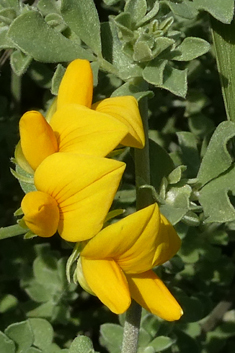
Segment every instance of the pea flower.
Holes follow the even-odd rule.
[[[26,194],[23,199],[21,205],[24,215],[23,219],[29,229],[39,236],[44,237],[51,237],[57,230],[61,237],[67,241],[76,242],[88,239],[92,237],[99,232],[103,225],[105,217],[108,212],[111,205],[125,167],[124,163],[109,159],[91,156],[66,153],[55,153],[45,159],[36,170],[34,174],[34,181],[36,190]]]
[[[77,278],[83,288],[96,295],[109,309],[115,313],[120,314],[127,310],[131,302],[131,297],[143,307],[152,313],[168,321],[178,320],[182,314],[182,309],[158,276],[153,272],[152,268],[156,266],[160,265],[170,259],[178,250],[180,246],[180,240],[173,227],[164,216],[160,214],[157,204],[153,204],[103,229],[87,243],[81,252],[77,270]]]
[[[57,152],[69,152],[104,157],[120,144],[138,148],[143,148],[144,144],[144,135],[142,123],[138,108],[138,103],[134,97],[128,96],[108,98],[92,105],[93,85],[93,78],[90,63],[86,60],[77,59],[70,63],[61,82],[58,93],[57,106],[55,111],[48,123],[41,113],[36,111],[30,111],[25,113],[20,120],[20,131],[21,143],[23,154],[30,166],[35,170],[44,159],[50,155]]]

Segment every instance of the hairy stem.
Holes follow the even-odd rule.
[[[138,342],[139,330],[141,315],[141,308],[139,304],[138,304],[134,301],[132,301],[132,302],[126,313],[126,317],[124,327],[123,339],[122,348],[122,353],[136,353],[137,351]]]

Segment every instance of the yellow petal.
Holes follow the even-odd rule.
[[[58,94],[57,109],[59,109],[64,105],[72,103],[79,104],[86,106],[90,108],[91,106],[93,91],[93,76],[90,64],[87,60],[76,59],[69,64],[63,77],[59,89]]]
[[[181,241],[174,228],[166,218],[161,214],[161,223],[158,235],[157,241],[158,245],[153,259],[153,265],[152,267],[160,265],[172,258],[177,252],[179,249],[181,245]]]
[[[35,170],[42,161],[48,156],[54,153],[58,150],[57,140],[52,129],[40,112],[33,111],[29,111],[22,116],[19,124],[21,141],[21,145],[23,153],[30,166]]]
[[[127,310],[131,302],[131,300],[128,285],[125,276],[120,268],[113,259],[105,260],[91,260],[81,257],[81,261],[84,275],[87,282],[92,291],[94,292],[101,301],[104,304],[113,312],[117,314],[121,314]]]
[[[157,204],[153,204],[139,211],[134,213],[119,221],[105,228],[91,240],[88,243],[82,251],[82,255],[91,258],[95,259],[114,258],[118,263],[125,273],[136,273],[143,272],[152,268],[152,263],[156,248],[156,239],[158,235],[160,220],[160,212]]]
[[[143,148],[145,144],[145,140],[142,122],[138,107],[138,102],[134,97],[130,96],[123,96],[121,97],[114,97],[105,99],[92,105],[92,109],[112,116],[120,121],[128,127],[129,134],[120,142],[124,145],[137,148]]]
[[[56,233],[59,221],[59,209],[57,204],[55,200],[49,195],[45,193],[38,191],[34,191],[26,194],[23,199],[21,205],[24,215],[23,219],[28,227],[31,231],[39,236],[44,237],[50,237]]]
[[[144,273],[135,275],[126,275],[129,286],[131,297],[136,301],[144,308],[153,314],[158,316],[167,321],[172,321],[180,319],[183,313],[182,309],[178,303],[161,280],[152,270],[151,270]]]
[[[80,105],[71,104],[69,105],[65,105],[54,114],[50,122],[51,125],[57,137],[59,145],[59,150],[62,152],[67,152],[91,155],[100,156],[105,156],[109,153],[119,144],[122,139],[128,132],[127,127],[115,119],[104,114],[96,112]]]
[[[58,203],[60,210],[60,218],[58,231],[62,238],[68,241],[75,242],[89,239],[99,232],[103,225],[104,220],[108,212],[117,189],[125,167],[124,163],[103,158],[65,153],[54,153],[43,161],[37,169],[35,173],[35,185],[37,189],[51,195]]]

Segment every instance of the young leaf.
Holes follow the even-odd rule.
[[[29,66],[32,59],[33,58],[27,55],[26,55],[20,51],[18,49],[11,54],[10,61],[11,67],[15,74],[19,76],[23,75],[27,70]]]
[[[174,55],[172,59],[178,61],[190,61],[206,53],[210,48],[210,44],[206,41],[200,38],[194,37],[188,37],[183,40],[183,41],[176,49],[176,53],[180,52],[179,53],[179,54]]]
[[[146,0],[128,0],[126,3],[124,10],[125,12],[129,12],[131,14],[132,18],[132,20],[136,23],[140,21],[145,15],[147,10],[147,5]]]

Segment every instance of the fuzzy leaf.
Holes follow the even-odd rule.
[[[8,26],[5,26],[0,28],[0,49],[5,49],[14,48],[14,45],[8,37],[7,35],[8,33]]]
[[[106,60],[110,62],[119,70],[124,70],[129,72],[135,65],[133,65],[132,60],[122,52],[122,44],[119,39],[117,29],[113,21],[106,23],[102,23],[101,29],[102,31],[103,54]]]
[[[143,76],[146,81],[160,88],[163,88],[167,90],[176,95],[185,98],[187,91],[187,69],[181,70],[175,68],[167,64],[167,60],[158,60],[157,58],[151,62],[146,67],[143,71]]]
[[[40,318],[32,318],[28,320],[31,327],[33,331],[34,336],[34,340],[33,345],[41,349],[45,349],[52,343],[53,337],[53,329],[51,325],[47,320]]]
[[[116,324],[103,324],[100,329],[101,337],[101,344],[108,348],[108,350],[113,352],[114,353],[118,353],[121,351],[121,347],[123,334],[123,327],[120,326]]]
[[[151,10],[141,19],[140,20],[136,25],[136,27],[140,27],[141,26],[145,23],[149,21],[154,17],[156,16],[159,10],[159,2],[156,1],[153,6]]]
[[[63,17],[65,21],[74,32],[78,35],[80,39],[90,47],[97,55],[101,54],[100,24],[98,14],[93,0],[63,0],[61,4],[61,12]]]
[[[8,226],[9,227],[0,228],[0,240],[12,237],[23,234],[27,232],[27,229],[22,228],[22,227],[17,224],[16,225]]]
[[[11,54],[10,61],[11,67],[15,73],[16,75],[20,76],[24,74],[27,70],[29,66],[32,59],[33,58],[27,55],[26,55],[20,51],[16,50]]]
[[[146,0],[128,0],[125,5],[124,10],[125,12],[129,12],[131,14],[133,22],[137,23],[138,22],[143,18],[146,13],[147,9],[147,5]]]
[[[230,139],[235,136],[235,123],[230,121],[226,121],[221,123],[217,128],[212,136],[206,152],[203,159],[197,176],[199,185],[203,185],[212,179],[215,178],[225,171],[230,167],[232,163],[232,159],[227,149],[227,144]]]
[[[231,221],[235,221],[235,211],[234,207],[230,201],[229,196],[233,199],[235,195],[235,187],[234,183],[235,177],[235,168],[234,166],[226,173],[221,175],[204,186],[200,191],[199,200],[204,210],[205,215],[206,219],[206,223],[213,222],[217,222],[222,223]]]
[[[5,334],[0,331],[0,352],[5,353],[15,353],[15,346],[14,342],[5,335]]]
[[[187,91],[187,69],[183,70],[179,70],[175,68],[170,66],[166,66],[164,73],[163,83],[160,87],[170,91],[172,93],[183,98],[185,98]]]
[[[53,95],[57,95],[58,94],[58,90],[62,79],[66,70],[61,64],[58,64],[55,72],[52,78],[51,88],[51,92]]]
[[[24,353],[33,343],[34,336],[30,325],[28,321],[23,321],[18,323],[14,323],[7,327],[6,331],[5,329],[5,334],[16,343],[17,346],[16,353]]]
[[[164,70],[167,63],[167,60],[160,60],[157,58],[153,60],[145,67],[145,68],[143,71],[143,78],[148,82],[154,85],[159,86],[163,85],[164,74]]]
[[[35,60],[43,62],[57,62],[70,61],[74,59],[79,58],[91,60],[92,56],[90,54],[74,41],[69,40],[60,33],[49,26],[40,14],[34,11],[23,13],[13,21],[9,29],[8,36],[13,43],[26,54],[33,57]]]
[[[183,41],[176,49],[176,53],[179,53],[175,55],[174,55],[172,59],[178,61],[190,61],[208,52],[210,48],[210,44],[206,41],[200,38],[194,37],[188,37],[183,40]]]
[[[155,349],[155,352],[160,352],[168,348],[174,344],[175,342],[176,341],[168,337],[164,336],[158,336],[147,346],[152,347]]]
[[[112,94],[111,97],[121,96],[125,96],[130,95],[134,97],[139,101],[140,100],[144,97],[152,98],[154,95],[152,91],[144,91],[144,87],[138,86],[138,84],[134,84],[134,82],[126,82],[121,86],[116,89]]]
[[[94,351],[92,341],[88,337],[80,335],[74,339],[69,349],[68,353],[94,353]]]
[[[232,21],[233,17],[234,9],[234,0],[212,0],[214,1],[208,0],[194,0],[194,4],[196,8],[200,10],[204,10],[208,12],[214,17],[220,21],[224,23],[228,24]]]
[[[37,7],[44,16],[45,16],[52,13],[59,13],[58,4],[58,2],[54,0],[39,0]]]
[[[194,3],[189,0],[185,0],[182,2],[177,2],[167,1],[167,3],[170,8],[175,15],[188,19],[192,19],[197,16],[198,12],[196,8],[195,7]]]

